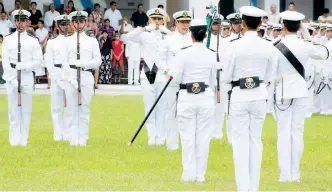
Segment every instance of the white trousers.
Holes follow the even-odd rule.
[[[292,104],[287,110],[283,111],[276,109],[278,129],[278,139],[277,143],[278,157],[278,161],[280,172],[280,181],[294,181],[300,179],[300,163],[304,147],[303,137],[304,127],[304,122],[308,109],[308,98],[295,98]],[[290,100],[285,100],[283,106],[280,102],[276,103],[283,109],[290,105]]]
[[[166,105],[166,98],[165,93],[161,98],[149,117],[146,122],[145,125],[147,129],[149,141],[148,142],[149,145],[163,145],[165,141],[166,137],[165,118],[166,111],[165,113]],[[164,87],[166,83],[162,82],[155,82],[154,84],[150,84],[148,80],[146,79],[141,79],[141,84],[143,93],[143,97],[145,110],[145,116],[146,116]]]
[[[308,96],[308,112],[307,110],[308,114],[307,112],[306,117],[311,117],[313,112],[314,112],[315,108],[314,110],[314,86],[313,86],[309,89],[308,93],[309,91]]]
[[[231,131],[232,132],[231,137],[233,150],[233,154],[235,169],[235,173],[237,189],[239,191],[258,191],[259,187],[260,175],[260,170],[261,166],[263,145],[261,140],[262,130],[266,114],[267,107],[266,100],[260,100],[258,101],[253,101],[234,103],[230,103],[230,109],[229,120],[232,126]]]
[[[221,139],[223,136],[222,128],[223,128],[225,116],[225,111],[228,104],[228,96],[227,92],[230,90],[230,86],[223,83],[221,83],[220,86],[220,103],[216,103],[215,109],[214,118],[214,124],[215,128],[213,134],[212,133],[212,138]],[[228,134],[229,130],[227,130],[227,137],[229,136]]]
[[[205,173],[207,169],[207,165],[209,149],[210,142],[212,133],[214,129],[213,117],[215,104],[214,103],[214,96],[206,96],[202,93],[195,95],[193,94],[191,95],[184,90],[181,90],[179,94],[187,94],[188,98],[198,97],[196,100],[188,99],[190,100],[179,100],[177,106],[177,118],[178,126],[180,134],[182,150],[182,161],[183,169],[182,180],[190,182],[195,181],[201,182],[205,180]]]
[[[140,65],[140,60],[133,60],[129,58],[128,63],[128,84],[130,84],[131,86],[132,83],[137,84],[139,84],[139,79],[140,69],[139,71]]]
[[[81,92],[82,104],[80,107],[78,104],[78,92],[71,83],[65,81],[65,88],[67,103],[66,114],[67,124],[68,122],[69,135],[68,139],[71,145],[82,145],[82,146],[86,145],[88,139],[88,135],[90,118],[90,111],[89,107],[93,93],[93,84],[85,85],[81,85]]]
[[[65,120],[66,115],[65,112],[66,108],[64,108],[65,93],[64,89],[63,89],[57,85],[55,81],[52,81],[50,90],[51,94],[51,110],[53,123],[54,133],[54,140],[56,141],[67,140],[68,138],[68,128],[66,127]]]
[[[179,90],[179,86],[174,86],[174,85],[168,87],[165,92],[166,102],[165,118],[166,118],[165,123],[167,123],[166,126],[166,145],[168,150],[177,150],[179,147],[179,136],[177,127],[176,116],[175,118],[176,112],[176,94]]]
[[[10,145],[15,146],[21,145],[26,146],[28,142],[30,124],[31,120],[32,104],[32,99],[33,85],[34,81],[32,72],[25,72],[21,71],[21,106],[18,106],[18,89],[7,83],[8,104],[9,122],[10,126],[9,135],[9,139]]]

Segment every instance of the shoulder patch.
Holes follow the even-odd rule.
[[[278,44],[279,44],[279,41],[280,43],[282,39],[280,39],[272,44],[275,46]]]
[[[181,48],[181,50],[187,49],[188,48],[193,46],[192,45],[185,47]]]
[[[11,33],[5,36],[6,37],[11,35],[15,32],[11,32]]]
[[[222,36],[222,38],[226,38],[230,36],[230,34],[226,36]]]
[[[241,39],[241,37],[237,37],[239,38],[236,38],[232,40],[229,41],[231,42]]]
[[[207,48],[211,51],[216,52],[216,51],[210,48]]]
[[[38,38],[34,36],[28,33],[27,32],[28,36],[35,38],[36,39]]]

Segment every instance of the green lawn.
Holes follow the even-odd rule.
[[[50,110],[50,100],[48,95],[41,96],[37,95],[33,97],[33,111],[29,142],[28,147],[10,147],[8,140],[7,96],[0,94],[0,190],[130,190],[235,190],[234,170],[231,149],[225,139],[211,142],[208,169],[206,175],[206,182],[201,184],[187,184],[180,181],[182,171],[181,162],[181,152],[168,152],[165,147],[148,147],[146,130],[142,131],[131,148],[126,146],[143,118],[143,105],[141,96],[93,96],[89,142],[86,147],[71,147],[65,142],[54,142]],[[332,118],[325,116],[315,116],[306,122],[305,137],[305,149],[301,167],[302,183],[277,183],[279,172],[277,165],[276,140],[277,139],[276,126],[271,116],[268,116],[265,125],[263,133],[264,152],[261,173],[260,190],[295,190],[299,191],[318,190],[332,190]]]

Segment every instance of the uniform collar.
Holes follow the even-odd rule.
[[[291,35],[285,35],[285,38],[283,39],[298,39],[298,38],[297,34],[293,34]]]
[[[189,30],[187,33],[183,34],[178,31],[178,30],[174,31],[180,36],[187,36],[189,34]]]
[[[258,37],[258,35],[256,31],[246,31],[244,35],[244,37]]]

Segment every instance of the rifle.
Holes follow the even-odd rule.
[[[82,105],[81,90],[81,67],[77,67],[77,74],[78,90],[78,105],[80,106]],[[80,50],[79,35],[79,31],[77,31],[77,60],[80,60]]]
[[[217,98],[217,103],[220,103],[220,71],[222,71],[217,69],[217,92],[216,90]],[[216,49],[217,55],[217,62],[220,62],[219,55],[219,44],[220,34],[220,30],[219,28],[217,35],[217,49],[216,47],[217,51]]]
[[[17,70],[17,74],[18,86],[18,106],[21,106],[22,102],[21,104],[21,70]],[[18,63],[21,62],[21,48],[20,35],[20,31],[18,31],[18,57],[17,59]]]
[[[67,38],[68,35],[69,23],[69,21],[66,21],[66,27],[64,33],[64,34]],[[67,105],[66,94],[64,92],[64,106],[66,109]]]

